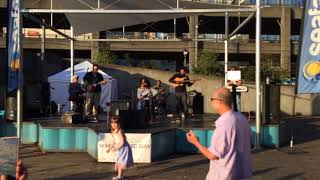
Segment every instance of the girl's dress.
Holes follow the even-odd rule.
[[[122,168],[120,169],[125,169],[133,165],[133,157],[131,148],[129,144],[126,139],[123,140],[125,141],[123,145],[123,146],[118,149],[117,152],[117,160],[115,165],[115,169]],[[121,143],[121,130],[117,133],[112,133],[115,141],[115,146],[119,146]]]

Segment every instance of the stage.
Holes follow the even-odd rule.
[[[102,121],[95,123],[73,124],[63,124],[59,116],[47,117],[28,119],[22,123],[22,144],[29,144],[37,143],[40,149],[44,152],[86,152],[99,162],[108,162],[115,161],[110,156],[105,154],[105,150],[108,145],[108,135],[110,131],[107,127],[107,121]],[[198,137],[200,142],[209,147],[211,143],[211,137],[214,132],[214,121],[218,116],[207,115],[198,115],[187,118],[184,122],[179,123],[168,117],[162,120],[154,122],[150,122],[146,128],[131,128],[125,129],[128,140],[133,150],[136,162],[148,163],[164,157],[170,154],[177,153],[198,153],[196,148],[192,145],[188,143],[185,136],[186,132],[192,129]],[[261,141],[263,146],[277,148],[284,144],[288,143],[290,136],[286,127],[286,120],[276,124],[264,124],[262,127],[262,134]],[[14,136],[16,132],[16,122],[1,122],[0,136]],[[255,124],[251,124],[253,138],[251,142],[255,142]]]

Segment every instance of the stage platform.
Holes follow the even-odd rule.
[[[107,122],[103,121],[96,123],[74,124],[62,124],[59,117],[42,117],[44,118],[29,119],[22,123],[22,144],[28,144],[37,143],[41,150],[45,152],[87,152],[99,162],[108,162],[115,160],[108,156],[104,153],[109,141],[108,133],[111,131],[107,128]],[[136,157],[135,161],[144,163],[154,161],[173,153],[198,153],[196,148],[187,142],[185,133],[192,129],[198,137],[200,142],[208,147],[211,145],[211,137],[214,132],[214,120],[218,117],[211,115],[198,115],[186,119],[184,123],[177,123],[171,118],[167,118],[163,120],[149,123],[148,128],[140,129],[125,129],[126,134],[129,142],[133,148],[133,152]],[[266,124],[262,126],[262,145],[266,147],[272,147],[277,148],[284,144],[288,143],[290,136],[286,127],[286,122],[284,121],[278,124]],[[12,136],[16,135],[16,123],[6,122],[2,122],[0,126],[0,136]],[[255,142],[255,135],[256,129],[254,123],[251,126],[253,137],[252,142]]]

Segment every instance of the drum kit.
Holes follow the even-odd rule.
[[[148,89],[142,93],[143,98],[138,104],[138,110],[147,110],[147,113],[150,114],[150,118],[157,119],[162,119],[165,115],[166,104],[167,96],[167,92],[162,89],[148,88],[150,89]],[[140,106],[139,108],[139,104],[140,102]]]

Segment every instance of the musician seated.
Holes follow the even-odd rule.
[[[158,95],[159,94],[161,94],[165,93],[166,90],[165,89],[162,85],[162,84],[161,80],[157,80],[156,83],[156,85],[152,87],[156,90],[157,90]]]
[[[151,103],[151,99],[153,95],[153,94],[150,88],[150,83],[147,79],[143,78],[140,81],[140,86],[137,90],[137,95],[138,101],[137,106],[137,110],[142,110],[146,104],[146,100],[147,101],[148,101],[147,103]],[[149,105],[151,104],[147,104]]]
[[[69,98],[68,100],[73,102],[73,108],[71,110],[75,112],[82,112],[83,110],[84,97],[81,95],[85,92],[82,89],[81,85],[78,81],[79,77],[76,75],[75,74],[72,78],[72,82],[70,83],[68,88]]]

